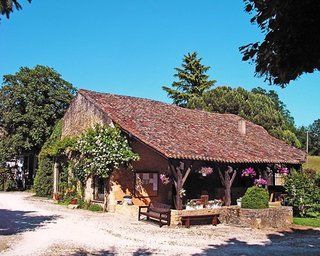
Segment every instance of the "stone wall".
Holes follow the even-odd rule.
[[[69,136],[79,136],[85,131],[92,127],[96,124],[108,124],[114,126],[111,120],[105,113],[100,110],[92,103],[79,93],[72,102],[68,109],[63,118],[62,137]]]
[[[220,214],[219,221],[222,223],[230,225],[252,228],[264,229],[267,228],[284,228],[288,227],[292,224],[293,218],[293,212],[291,207],[284,207],[261,209],[245,209],[235,206],[228,207],[223,207],[215,209],[188,210],[171,210],[171,225],[174,226],[181,225],[181,217],[185,215],[197,215],[216,214]]]
[[[134,172],[126,169],[118,170],[114,171],[111,177],[111,187],[112,191],[115,195],[115,199],[118,201],[122,200],[124,195],[128,195],[133,196],[133,203],[136,205],[146,205],[150,203],[150,201],[159,202],[165,203],[171,205],[172,201],[172,196],[171,192],[172,186],[170,185],[163,185],[158,179],[158,196],[152,197],[144,197],[140,196],[134,197],[135,174],[134,171],[143,172],[155,172],[160,174],[168,169],[168,163],[166,159],[159,154],[148,147],[139,141],[135,140],[131,142],[131,146],[134,152],[138,153],[140,157],[139,161],[133,163]]]

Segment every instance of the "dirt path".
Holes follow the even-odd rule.
[[[208,226],[196,226],[189,229],[181,228],[163,228],[143,222],[139,222],[135,219],[117,214],[103,213],[95,213],[79,210],[72,210],[33,198],[27,193],[0,193],[0,254],[4,256],[21,255],[150,255],[154,254],[161,255],[287,255],[320,255],[320,229],[292,229],[280,232],[255,230],[231,227],[222,225],[216,227]]]

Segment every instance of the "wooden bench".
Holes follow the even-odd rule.
[[[190,228],[191,220],[197,220],[212,219],[212,225],[216,225],[215,226],[218,224],[218,220],[219,214],[208,214],[206,215],[192,215],[182,216],[181,218],[182,224],[184,224],[186,228]]]
[[[147,218],[145,219],[149,220],[152,219],[157,221],[159,222],[159,226],[162,227],[162,225],[170,225],[170,223],[171,213],[170,215],[171,209],[170,211],[171,206],[169,205],[164,204],[160,203],[151,203],[147,206],[139,206],[139,210],[138,221],[142,220],[141,219],[141,216],[146,216]],[[142,211],[142,209],[146,209],[146,211]]]

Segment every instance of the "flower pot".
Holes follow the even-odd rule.
[[[74,205],[78,204],[77,203],[77,199],[75,198],[71,200],[71,204]]]
[[[133,204],[132,201],[132,197],[127,195],[126,194],[123,198],[123,202],[128,205],[132,205]]]

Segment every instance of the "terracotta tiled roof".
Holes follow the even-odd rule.
[[[236,115],[230,114],[209,113],[205,111],[193,110],[183,108],[173,105],[147,99],[126,96],[98,93],[80,89],[79,93],[108,115],[117,124],[124,130],[165,156],[174,159],[189,159],[237,163],[290,163],[295,164],[305,162],[305,153],[268,134],[265,129],[246,120],[246,134],[242,135],[239,131],[239,121],[244,119]]]

